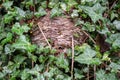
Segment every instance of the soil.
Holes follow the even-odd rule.
[[[72,37],[74,37],[74,45],[80,45],[84,43],[86,41],[87,37],[81,30],[80,27],[76,27],[73,21],[71,21],[73,20],[68,17],[70,16],[63,17],[63,16],[52,18],[50,18],[50,11],[47,11],[47,15],[43,17],[42,17],[37,21],[38,25],[32,28],[32,32],[31,37],[32,43],[39,45],[47,46],[48,45],[44,37],[45,36],[49,42],[52,47],[52,48],[65,50],[67,48],[71,48],[72,44]],[[38,27],[39,25],[42,30],[44,34],[44,36],[39,29],[39,27]]]

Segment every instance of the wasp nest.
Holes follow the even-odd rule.
[[[38,26],[32,28],[32,34],[31,36],[32,42],[38,45],[42,45],[44,46],[48,45],[46,40],[45,39],[45,38],[49,41],[50,45],[56,49],[62,48],[63,49],[67,48],[71,48],[72,38],[73,35],[74,39],[74,45],[79,45],[83,43],[85,41],[86,37],[84,33],[82,32],[81,31],[78,27],[75,27],[73,22],[72,22],[70,18],[64,17],[57,17],[53,19],[50,18],[50,13],[48,12],[49,13],[45,16],[39,19],[38,24]]]

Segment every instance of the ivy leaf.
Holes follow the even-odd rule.
[[[34,75],[38,77],[40,77],[40,73],[39,73],[41,70],[41,68],[44,68],[38,65],[35,65],[35,67],[28,71],[28,73]],[[40,80],[42,79],[38,79],[36,80]]]
[[[15,7],[16,11],[18,14],[18,16],[16,17],[18,20],[24,17],[25,17],[26,13],[25,11],[24,11],[20,8],[19,7]]]
[[[13,21],[15,16],[18,14],[14,11],[8,11],[8,13],[4,15],[3,23],[4,22],[5,23],[9,23]]]
[[[65,3],[61,2],[60,5],[60,6],[65,12],[67,9],[67,5]]]
[[[78,3],[74,0],[68,0],[67,3],[67,11],[69,11],[72,7],[77,5]]]
[[[35,12],[35,16],[38,17],[39,17],[43,16],[47,14],[45,10],[41,7],[40,6],[38,12]]]
[[[5,1],[2,5],[7,9],[8,9],[13,5],[13,1],[7,1],[6,3]]]
[[[3,45],[11,41],[12,39],[12,33],[9,32],[6,37],[6,38],[1,41],[2,46]]]
[[[91,3],[89,2],[94,2],[95,4],[96,0],[81,0],[82,3],[88,2]]]
[[[117,34],[111,34],[109,38],[106,39],[107,42],[111,44],[114,49],[119,48],[120,48],[120,33],[115,33]]]
[[[94,11],[98,14],[103,14],[103,13],[106,9],[106,7],[103,7],[99,4],[101,3],[97,3],[92,7],[93,11]]]
[[[29,29],[30,31],[30,29],[26,24],[21,26],[20,25],[19,23],[15,23],[12,28],[12,32],[17,33],[15,34],[21,35],[25,32],[28,32]]]
[[[41,5],[45,10],[47,7],[46,1],[42,1],[44,2],[41,2]],[[38,1],[38,3],[39,3],[39,2]]]
[[[85,76],[81,74],[83,73],[78,69],[74,68],[76,69],[74,69],[75,73],[74,75],[76,80],[79,79],[81,79]]]
[[[78,17],[79,16],[78,11],[79,10],[73,10],[73,13],[71,15],[72,18]]]
[[[83,22],[83,26],[82,29],[87,31],[91,32],[95,31],[95,25],[92,25],[88,22],[84,23]]]
[[[97,52],[93,50],[90,48],[91,47],[87,45],[85,49],[82,54],[78,55],[80,56],[75,57],[75,61],[76,61],[83,64],[89,64],[87,65],[93,64],[97,65],[101,63],[102,62],[98,59],[96,58],[92,58],[95,57],[96,53]]]
[[[20,70],[17,70],[15,71],[11,74],[12,76],[11,75],[10,80],[15,80],[16,78],[16,76],[17,78],[20,73]]]
[[[64,58],[64,54],[61,54],[59,58],[57,58],[55,62],[58,67],[65,69],[66,72],[70,71],[69,70],[69,66],[68,68],[69,64],[67,60],[67,59]]]
[[[62,10],[57,7],[56,7],[52,9],[50,15],[51,18],[59,16],[62,14]]]
[[[106,74],[104,70],[99,70],[96,74],[96,80],[118,80],[115,75],[116,74],[112,73]]]
[[[103,20],[102,14],[105,10],[106,8],[101,6],[98,2],[97,5],[96,3],[93,7],[85,6],[79,6],[79,8],[83,10],[86,14],[88,14],[93,22],[96,23],[96,21],[100,20],[98,19]]]
[[[120,31],[120,21],[115,20],[113,23],[118,31],[119,29]]]
[[[47,58],[42,55],[38,57],[40,58],[39,59],[38,58],[39,62],[43,63],[49,58]]]
[[[11,54],[11,52],[15,52],[14,51],[11,46],[11,44],[7,44],[6,46],[5,44],[4,52],[5,50],[5,54]]]
[[[4,77],[5,76],[4,73],[0,72],[0,79],[2,80]]]
[[[16,42],[17,43],[13,43],[12,46],[13,48],[18,49],[23,49],[29,52],[33,52],[35,50],[36,46],[31,44],[30,45],[30,41],[29,43],[24,35],[21,35]]]
[[[29,58],[33,59],[31,60],[35,62],[37,61],[37,56],[33,55],[35,54],[28,53]]]
[[[29,69],[24,69],[21,73],[21,79],[24,80],[29,79],[27,78],[31,75],[28,73]]]
[[[120,70],[120,65],[116,63],[112,62],[109,66],[111,69],[112,67],[112,72],[116,72]]]
[[[14,57],[14,62],[16,62],[18,64],[22,64],[23,62],[23,61],[27,58],[21,55],[18,55]]]
[[[114,18],[118,17],[118,14],[113,11],[111,11],[110,16],[111,22]]]
[[[49,8],[53,8],[59,5],[59,1],[57,0],[51,0],[48,5]]]
[[[7,33],[5,32],[1,32],[0,35],[1,36],[0,39],[1,40],[6,37]]]

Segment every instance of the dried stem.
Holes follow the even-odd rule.
[[[109,11],[112,10],[112,9],[115,5],[118,0],[115,0],[111,7],[110,7]]]
[[[34,66],[34,61],[32,59],[32,69]]]
[[[34,9],[36,8],[35,4],[35,0],[33,0],[34,7],[33,16],[36,10]]]
[[[74,80],[73,77],[74,65],[74,39],[72,35],[72,58],[71,71],[71,76],[72,80]]]
[[[96,80],[96,65],[94,65],[94,80]]]
[[[95,44],[97,43],[94,41],[94,40],[87,32],[83,31],[84,34],[89,37],[91,41]]]
[[[87,80],[89,80],[90,76],[89,78],[89,65],[87,65],[88,69],[87,76]]]
[[[47,63],[47,67],[45,72],[48,72],[49,70],[49,64],[51,63]]]
[[[38,25],[39,29],[43,36],[45,40],[50,48],[51,50],[51,46],[45,35],[42,30],[40,24],[38,22]]]

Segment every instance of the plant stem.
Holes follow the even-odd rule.
[[[72,35],[72,58],[71,71],[71,76],[72,80],[75,80],[73,79],[74,75],[73,77],[74,65],[74,39]]]
[[[38,25],[39,29],[43,36],[45,40],[50,48],[51,50],[51,46],[49,42],[46,37],[41,28],[41,23],[38,23]]]
[[[96,80],[96,65],[94,65],[94,80]]]
[[[85,35],[88,36],[93,43],[96,44],[95,40],[86,32],[82,30]]]
[[[89,80],[89,65],[87,65],[88,69],[87,76],[87,80]]]
[[[32,69],[34,66],[34,61],[32,59]]]

